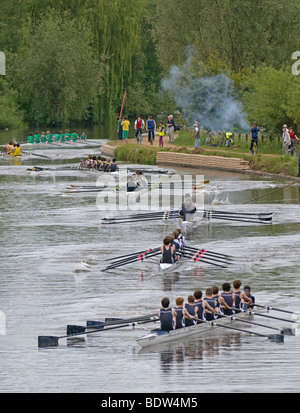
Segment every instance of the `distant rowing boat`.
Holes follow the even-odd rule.
[[[235,316],[223,317],[216,320],[212,322],[205,322],[188,327],[186,327],[169,331],[163,331],[159,329],[153,330],[147,334],[137,339],[137,343],[142,347],[146,347],[170,342],[189,337],[196,336],[194,335],[207,337],[217,333],[224,333],[224,329],[220,326],[229,327],[233,327],[228,331],[233,331],[235,326],[241,326],[243,322],[243,319],[248,320],[252,320],[255,313],[249,312],[242,312],[238,314],[239,321],[235,320]],[[260,310],[255,312],[260,313],[265,312],[265,310]]]

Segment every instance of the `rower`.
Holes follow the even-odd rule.
[[[216,300],[213,298],[213,294],[212,287],[211,289],[210,287],[206,289],[206,295],[203,301],[207,303],[210,307],[211,309],[207,311],[206,309],[205,313],[205,317],[206,321],[213,321],[215,318],[215,310],[217,306],[216,304]]]
[[[43,133],[42,131],[40,139],[42,143],[46,143],[47,141],[47,139],[44,131]]]
[[[161,263],[168,263],[172,264],[174,261],[173,255],[175,252],[175,246],[172,246],[171,244],[171,240],[169,236],[166,236],[163,241],[163,245],[161,247],[162,258],[161,259]]]
[[[197,314],[198,322],[196,323],[200,323],[204,321],[200,321],[198,320],[202,320],[206,321],[205,312],[210,311],[208,312],[214,313],[214,308],[210,306],[210,304],[206,301],[202,299],[202,291],[200,290],[196,290],[193,295],[195,296],[194,306],[197,307]]]
[[[88,155],[88,158],[85,162],[84,166],[87,167],[92,168],[93,166],[93,159],[92,155]]]
[[[164,297],[161,301],[162,308],[158,309],[158,314],[160,318],[161,324],[161,330],[164,331],[169,331],[175,329],[176,316],[175,311],[174,309],[169,307],[170,303],[170,301],[168,297]]]
[[[75,129],[71,135],[71,138],[73,142],[76,142],[77,141],[79,137]]]
[[[245,302],[249,304],[252,304],[252,302],[251,298],[246,296],[240,289],[242,282],[239,280],[234,280],[233,283],[233,292],[235,295],[235,308],[237,312],[240,308],[241,310],[244,303]]]
[[[110,172],[111,163],[111,159],[109,158],[108,157],[107,161],[104,166],[104,172]]]
[[[192,198],[191,199],[188,195],[185,200],[178,212],[181,217],[183,221],[187,221],[191,222],[195,215],[197,209],[195,204],[193,203]]]
[[[114,158],[112,161],[110,168],[110,172],[115,172],[117,169],[116,159]]]
[[[86,140],[87,138],[87,134],[86,136],[85,132],[82,132],[81,136],[80,137],[81,140]]]
[[[230,315],[234,314],[234,310],[231,309],[236,307],[235,302],[236,297],[234,293],[231,291],[231,287],[229,283],[227,282],[226,282],[222,284],[222,288],[223,292],[221,293],[221,297],[222,297],[224,301],[222,304],[223,307],[226,307],[223,310],[224,315]],[[224,304],[225,302],[225,306]]]
[[[185,238],[180,229],[177,229],[175,230],[179,233],[178,238],[179,244],[181,249],[182,248],[186,245],[186,243]]]
[[[33,144],[34,142],[34,138],[33,133],[29,133],[28,137],[27,138],[28,143]]]
[[[14,157],[19,156],[21,157],[21,148],[19,143],[17,143],[15,148],[12,154]]]
[[[195,304],[195,299],[194,295],[189,295],[188,298],[188,303],[185,304],[185,307],[188,313],[192,318],[186,317],[185,320],[185,326],[188,327],[196,324],[196,322],[195,318],[198,318],[197,312],[198,308]]]
[[[177,297],[175,301],[176,303],[176,307],[174,308],[176,315],[176,322],[175,329],[178,329],[183,328],[187,325],[185,325],[185,320],[187,319],[191,321],[192,319],[193,321],[195,317],[192,315],[190,315],[188,311],[185,307],[184,302],[184,298],[182,297]]]

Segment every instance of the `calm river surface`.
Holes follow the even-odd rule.
[[[212,220],[208,223],[204,222],[188,236],[188,245],[202,247],[218,252],[233,255],[239,259],[237,263],[225,269],[203,264],[195,267],[193,263],[186,269],[163,278],[154,266],[129,265],[104,273],[105,259],[150,247],[160,247],[163,237],[173,229],[158,222],[105,226],[99,223],[106,213],[97,210],[95,194],[65,194],[69,185],[95,185],[95,174],[75,170],[36,174],[27,172],[26,167],[34,165],[56,167],[62,163],[61,149],[38,149],[40,154],[53,154],[53,161],[36,158],[14,165],[6,161],[0,161],[0,217],[1,221],[0,256],[1,277],[0,306],[2,321],[0,340],[0,392],[77,393],[159,393],[300,392],[300,337],[285,337],[285,342],[279,344],[254,335],[235,333],[228,333],[205,339],[195,338],[142,351],[135,340],[146,333],[144,329],[106,331],[100,334],[82,336],[81,340],[72,341],[61,339],[58,347],[38,349],[38,335],[64,336],[67,323],[84,325],[87,319],[103,319],[107,316],[129,317],[155,313],[163,296],[169,296],[173,305],[176,296],[186,297],[195,290],[239,279],[245,284],[250,284],[257,303],[271,305],[293,311],[300,311],[299,266],[300,221],[299,206],[299,185],[290,181],[272,178],[219,172],[178,169],[179,174],[204,174],[204,178],[210,181],[205,187],[205,204],[210,207],[229,211],[256,212],[274,212],[273,225],[260,225]],[[95,149],[74,149],[64,152],[70,165]],[[275,316],[290,319],[291,315],[272,311]],[[274,324],[280,327],[291,325],[279,321]],[[255,202],[244,204],[250,199],[262,197]],[[253,326],[254,331],[270,332]]]

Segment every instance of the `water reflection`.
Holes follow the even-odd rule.
[[[196,360],[201,361],[211,357],[219,356],[222,351],[228,352],[228,350],[238,352],[242,343],[242,335],[239,333],[229,333],[225,332],[222,336],[218,336],[206,338],[197,338],[181,340],[180,343],[172,342],[174,343],[163,344],[147,348],[142,348],[139,352],[139,354],[144,354],[155,353],[159,354],[160,366],[163,373],[171,373],[173,368],[175,368],[177,364],[183,364],[189,361],[195,361]]]

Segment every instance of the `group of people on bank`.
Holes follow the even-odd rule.
[[[177,297],[175,301],[175,306],[170,306],[170,298],[164,297],[161,301],[161,308],[157,311],[160,318],[162,332],[190,326],[201,323],[214,320],[223,316],[229,316],[253,307],[255,303],[255,298],[251,293],[251,287],[247,284],[241,290],[242,282],[239,280],[234,280],[232,289],[230,283],[226,282],[222,283],[222,291],[220,292],[218,286],[215,285],[206,289],[204,297],[201,290],[197,290],[188,296],[186,304],[183,297]]]
[[[169,142],[172,143],[174,142],[174,132],[181,127],[175,126],[173,115],[169,115],[167,121],[166,128],[162,121],[158,121],[158,126],[152,116],[148,116],[146,123],[143,119],[142,116],[138,116],[134,123],[134,128],[135,132],[136,142],[142,144],[143,140],[142,138],[144,129],[148,135],[148,141],[152,146],[155,139],[155,134],[157,134],[159,139],[159,146],[163,147],[164,143],[163,139],[165,134],[169,134]],[[130,126],[130,122],[126,116],[122,119],[118,117],[117,131],[119,140],[123,140],[128,143],[129,132]]]

